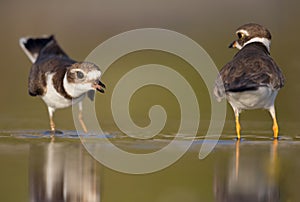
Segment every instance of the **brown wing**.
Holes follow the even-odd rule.
[[[55,76],[58,80],[63,81],[63,78],[68,67],[72,65],[75,61],[67,57],[62,57],[54,55],[50,55],[46,58],[37,60],[37,62],[33,64],[29,75],[28,86],[29,94],[32,96],[41,96],[45,94],[47,89],[46,88],[46,74],[56,72]],[[62,84],[55,84],[57,85],[62,86]]]
[[[249,90],[253,89],[254,90],[261,86],[269,86],[274,89],[278,89],[284,86],[284,82],[283,75],[278,67],[273,60],[269,57],[249,57],[246,59],[238,61],[234,60],[225,67],[223,71],[221,71],[222,78],[224,82],[225,91],[229,91],[236,92]]]
[[[42,59],[45,57],[49,57],[50,55],[54,55],[60,57],[68,57],[68,56],[62,49],[58,44],[54,37],[55,36],[52,36],[50,41],[42,48],[39,54],[39,56],[37,60]]]
[[[28,91],[29,95],[34,96],[41,96],[45,94],[46,92],[46,77],[44,73],[39,70],[39,66],[35,64],[33,64],[30,71],[28,81]]]
[[[67,56],[67,55],[61,48],[55,40],[54,36],[42,38],[28,38],[25,45],[32,50],[38,51],[34,54],[37,54],[37,58],[34,64],[32,65],[29,76],[28,87],[29,94],[32,96],[37,96],[37,95],[41,96],[45,94],[46,90],[46,73],[57,72],[60,74],[64,74],[65,71],[56,71],[61,68],[65,69],[69,66],[75,62]],[[63,77],[63,75],[54,75],[59,77]]]
[[[214,91],[217,98],[221,99],[225,96],[225,92],[241,92],[249,90],[255,90],[261,86],[268,86],[274,89],[279,89],[284,86],[284,77],[280,69],[274,61],[265,50],[258,45],[253,45],[252,47],[246,48],[246,47],[239,51],[233,59],[222,68],[218,77],[215,83],[215,89]]]

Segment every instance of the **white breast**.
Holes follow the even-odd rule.
[[[42,97],[43,101],[49,106],[55,109],[60,108],[65,108],[70,106],[73,104],[77,103],[83,99],[85,95],[85,94],[75,99],[71,100],[67,99],[61,95],[57,92],[53,85],[53,80],[52,80],[55,73],[52,73],[47,75],[47,90],[45,95],[43,96]]]

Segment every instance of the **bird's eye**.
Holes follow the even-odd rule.
[[[84,78],[84,73],[80,71],[78,71],[76,72],[77,78],[81,79]]]
[[[244,35],[246,34],[239,32],[238,32],[237,35],[239,38],[240,39],[246,36]]]

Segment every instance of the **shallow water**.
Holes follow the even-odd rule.
[[[1,201],[8,201],[113,201],[159,201],[226,201],[300,201],[300,195],[298,188],[300,184],[299,177],[300,164],[297,160],[300,149],[300,143],[297,139],[283,138],[278,141],[272,141],[269,137],[262,138],[246,137],[240,142],[235,141],[233,137],[221,138],[210,155],[201,161],[198,157],[199,150],[203,142],[201,138],[194,140],[192,145],[182,158],[167,168],[151,174],[143,175],[135,175],[120,173],[105,167],[91,157],[85,149],[74,131],[63,131],[66,136],[57,136],[52,140],[49,135],[42,135],[43,131],[1,131],[0,156],[1,168],[0,177]],[[97,138],[107,138],[113,140],[114,144],[139,153],[144,153],[161,148],[162,139],[155,139],[139,141],[130,141],[126,138],[117,134],[110,135],[97,135]],[[180,144],[184,144],[185,140],[177,140]],[[164,138],[165,143],[172,139]]]

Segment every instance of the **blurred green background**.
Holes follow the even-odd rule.
[[[20,37],[54,34],[62,47],[71,57],[77,60],[84,60],[89,53],[102,42],[117,34],[134,29],[151,27],[169,29],[186,35],[201,45],[209,54],[219,69],[237,52],[226,47],[235,37],[234,33],[237,27],[245,23],[254,22],[264,25],[272,32],[272,41],[271,54],[283,71],[286,77],[286,86],[280,91],[276,103],[279,123],[283,135],[294,136],[298,135],[300,87],[298,78],[300,74],[299,39],[300,32],[299,21],[299,1],[275,1],[271,0],[263,1],[254,0],[250,1],[243,1],[233,0],[227,1],[193,0],[140,1],[136,0],[116,1],[117,0],[103,1],[98,0],[84,1],[75,0],[71,1],[32,1],[12,1],[2,0],[0,4],[1,39],[1,76],[0,83],[1,94],[0,109],[0,129],[5,130],[40,129],[49,129],[49,123],[46,107],[41,99],[30,97],[27,92],[27,78],[31,63],[19,46],[18,41]],[[110,70],[103,75],[103,81],[108,87],[105,95],[97,95],[97,113],[108,129],[117,130],[111,117],[110,100],[114,84],[127,70],[154,60],[159,63],[169,65],[191,79],[191,82],[200,101],[201,119],[204,121],[209,119],[209,100],[206,88],[199,77],[195,77],[192,70],[180,60],[169,55],[149,51],[141,55],[134,53],[115,62]],[[162,104],[166,108],[170,119],[174,121],[171,125],[178,122],[179,106],[172,94],[163,89],[156,90],[154,86],[152,90],[142,89],[133,98],[131,112],[134,121],[142,120],[142,125],[147,123],[147,113],[150,106],[154,104]],[[268,130],[272,134],[271,128],[272,122],[267,112],[259,111],[253,111],[242,114],[242,124],[244,131],[248,132],[260,130]],[[71,108],[57,111],[54,118],[58,129],[74,129]],[[234,133],[232,109],[228,107],[227,119],[224,133]]]

